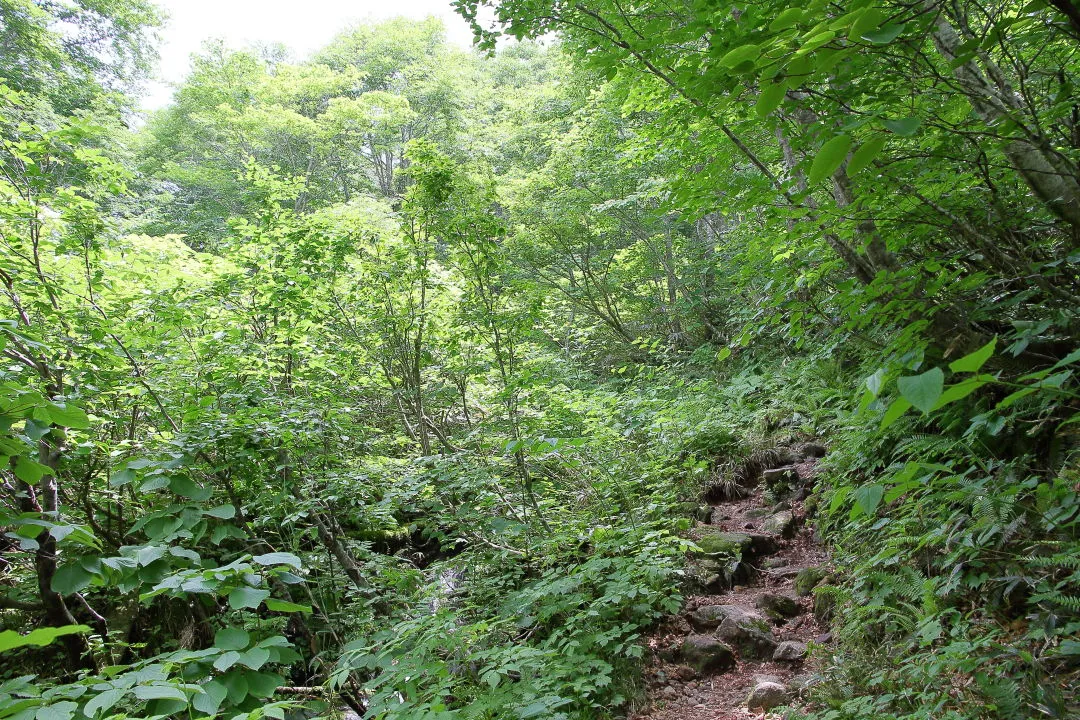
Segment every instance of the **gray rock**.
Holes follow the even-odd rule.
[[[766,518],[763,525],[765,530],[785,538],[789,538],[794,534],[795,528],[794,515],[788,510],[784,510]]]
[[[763,471],[762,478],[768,486],[772,487],[775,484],[785,484],[798,480],[798,474],[794,467],[788,466],[783,467],[774,468]]]
[[[763,674],[756,674],[752,676],[752,684],[756,686],[756,685],[767,682],[778,684],[783,684],[783,680],[778,676]]]
[[[760,518],[765,517],[770,514],[769,510],[765,508],[752,508],[745,513],[745,517],[751,519],[756,519]]]
[[[795,599],[785,595],[770,593],[764,593],[759,596],[755,602],[755,606],[771,619],[776,620],[797,616],[800,612],[800,608]]]
[[[699,634],[691,634],[685,638],[680,650],[680,656],[683,661],[702,673],[722,672],[734,666],[736,662],[734,652],[731,647],[711,636]]]
[[[775,651],[777,644],[770,628],[761,618],[753,620],[726,618],[716,630],[716,636],[733,646],[737,649],[741,657],[748,659],[770,659]]]
[[[788,661],[799,661],[805,658],[808,650],[807,645],[801,642],[795,641],[784,641],[777,646],[773,655],[773,660]]]
[[[747,698],[747,705],[749,709],[754,710],[758,709],[767,711],[784,704],[788,701],[788,690],[783,684],[772,682],[761,682],[756,685]]]
[[[693,627],[700,629],[710,629],[719,627],[726,620],[732,620],[737,623],[747,625],[759,624],[767,628],[766,618],[756,611],[736,605],[708,605],[697,608],[686,616]]]
[[[826,577],[826,572],[820,568],[816,567],[810,567],[802,570],[795,576],[794,587],[797,596],[804,597],[810,594],[813,590]]]
[[[815,442],[809,442],[802,445],[799,449],[799,454],[802,459],[814,459],[824,457],[827,453],[827,449],[823,444]]]

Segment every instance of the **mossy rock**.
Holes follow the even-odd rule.
[[[757,598],[755,603],[756,607],[760,609],[770,618],[774,620],[782,620],[786,618],[794,617],[800,613],[800,608],[796,601],[792,598],[785,595],[770,593],[764,593]]]
[[[679,654],[683,662],[694,668],[700,673],[722,672],[733,667],[736,663],[735,654],[731,647],[711,636],[698,634],[692,634],[683,641]]]
[[[821,592],[821,590],[832,589],[833,586],[818,585],[818,590],[815,594],[813,606],[813,612],[816,619],[823,623],[830,621],[834,615],[836,606],[836,595],[832,592]]]
[[[823,569],[816,567],[812,567],[804,569],[797,574],[794,581],[794,587],[796,594],[800,597],[808,596],[819,583],[825,578],[827,574]]]
[[[701,548],[701,553],[707,555],[741,558],[744,553],[750,549],[753,543],[753,539],[749,534],[736,532],[724,532],[720,531],[703,535],[694,542]]]

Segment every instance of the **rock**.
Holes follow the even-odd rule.
[[[827,622],[832,619],[836,605],[836,596],[830,592],[817,592],[814,597],[813,610],[814,615],[817,620],[823,623]],[[817,587],[832,587],[830,586],[819,586]]]
[[[690,634],[683,642],[680,653],[682,660],[693,667],[699,672],[704,673],[721,672],[734,666],[736,662],[732,648],[714,637],[700,634]]]
[[[782,680],[779,676],[760,674],[752,676],[752,684],[756,686],[756,685],[767,682],[778,684],[783,684]]]
[[[714,525],[718,525],[725,521],[732,519],[728,511],[720,507],[712,507],[709,522]]]
[[[794,534],[795,528],[794,515],[788,510],[784,510],[766,518],[763,525],[765,530],[785,538],[789,538]]]
[[[786,661],[800,661],[807,655],[808,649],[806,644],[796,641],[783,641],[776,648],[773,655],[773,660]]]
[[[678,694],[675,688],[667,684],[661,691],[661,695],[667,698],[675,698]]]
[[[774,514],[783,511],[792,509],[789,502],[785,501],[780,501],[773,506],[770,510],[770,513]]]
[[[800,608],[794,599],[785,595],[770,593],[764,593],[759,596],[755,602],[755,606],[759,609],[763,611],[765,615],[774,620],[780,620],[786,618],[797,616],[800,612]]]
[[[749,709],[767,711],[784,704],[788,701],[788,690],[783,684],[772,682],[761,682],[754,687],[747,698],[747,705]]]
[[[751,519],[756,519],[764,517],[770,514],[769,510],[765,508],[753,508],[745,512],[745,517]]]
[[[784,558],[777,557],[767,558],[762,565],[767,569],[773,569],[785,567],[788,560]]]
[[[763,627],[767,627],[766,619],[760,614],[750,609],[735,605],[707,605],[698,608],[687,615],[688,620],[692,626],[698,629],[710,629],[719,627],[726,620],[732,620],[737,623],[747,625],[754,625],[758,624]]]
[[[742,557],[743,552],[750,549],[753,541],[751,536],[747,533],[718,531],[703,534],[700,538],[695,541],[704,555],[721,555],[738,558]]]
[[[787,466],[764,470],[761,477],[765,482],[767,486],[771,487],[777,484],[786,484],[798,480],[798,474],[794,467]]]
[[[804,570],[798,567],[792,567],[784,566],[782,567],[777,567],[769,570],[769,574],[775,578],[784,579],[796,577]]]
[[[799,461],[800,455],[797,451],[789,447],[778,447],[773,450],[775,457],[775,466],[789,466]]]
[[[729,618],[724,620],[716,631],[716,636],[735,647],[742,658],[769,659],[775,651],[777,644],[770,628],[762,621],[745,622]]]
[[[797,596],[804,597],[810,594],[814,588],[823,580],[826,575],[825,571],[820,568],[814,567],[802,569],[795,577],[794,588]]]
[[[819,498],[817,494],[811,494],[805,499],[803,507],[805,512],[808,516],[816,513],[819,505]]]
[[[823,444],[815,442],[809,442],[804,444],[799,448],[798,453],[802,460],[822,458],[827,454],[827,449]]]

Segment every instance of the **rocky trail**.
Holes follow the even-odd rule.
[[[776,449],[755,478],[755,488],[742,490],[743,496],[702,506],[697,524],[688,534],[702,550],[691,558],[689,570],[696,593],[689,596],[682,612],[661,626],[649,639],[645,702],[630,716],[630,720],[744,720],[761,717],[776,706],[795,704],[813,676],[812,661],[806,659],[810,645],[830,642],[827,621],[831,608],[827,595],[814,596],[813,588],[829,581],[826,554],[806,525],[806,498],[812,486],[816,462],[826,451],[821,445],[810,443],[798,447]]]

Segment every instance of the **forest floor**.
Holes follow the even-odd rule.
[[[813,481],[816,459],[803,457],[799,462],[765,472],[774,478],[786,476],[794,486],[791,500],[769,504],[763,480],[743,498],[711,504],[709,522],[699,523],[689,534],[696,542],[708,536],[749,535],[752,544],[743,553],[743,567],[736,571],[734,581],[688,597],[682,612],[670,619],[648,638],[645,699],[629,716],[629,720],[746,720],[763,717],[774,707],[797,702],[800,690],[812,680],[814,660],[806,658],[808,643],[827,644],[831,638],[827,626],[814,615],[814,595],[808,591],[826,572],[827,555],[806,525],[806,511],[802,500]]]

